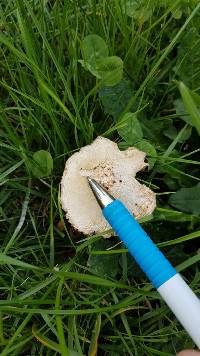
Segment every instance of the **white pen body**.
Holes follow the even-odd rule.
[[[173,312],[182,325],[200,349],[200,300],[194,293],[191,289],[179,274],[176,274],[157,289],[158,291],[169,307]]]

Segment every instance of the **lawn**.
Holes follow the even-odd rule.
[[[11,355],[119,356],[174,355],[180,350],[195,346],[184,330],[122,245],[118,245],[118,237],[104,239],[102,235],[85,236],[74,230],[65,218],[60,201],[60,182],[66,160],[83,146],[91,143],[98,136],[103,136],[118,143],[121,150],[133,145],[147,153],[148,169],[137,174],[137,179],[151,188],[157,194],[157,207],[153,213],[141,221],[143,227],[182,274],[196,294],[200,296],[200,177],[199,173],[200,131],[200,3],[196,0],[131,0],[115,0],[109,1],[79,0],[1,0],[0,38],[1,81],[0,128],[0,347],[2,356]]]

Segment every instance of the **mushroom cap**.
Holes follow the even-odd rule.
[[[61,183],[61,202],[63,210],[66,212],[66,217],[74,228],[85,234],[101,233],[111,228],[105,219],[99,206],[87,181],[87,177],[93,178],[107,189],[109,193],[117,199],[120,199],[133,215],[137,219],[152,213],[156,206],[156,202],[155,193],[146,186],[138,182],[135,178],[137,172],[145,168],[148,164],[144,162],[145,157],[145,153],[133,147],[130,147],[124,151],[120,151],[116,143],[108,139],[101,137],[97,137],[91,144],[81,148],[79,152],[75,153],[67,160]]]

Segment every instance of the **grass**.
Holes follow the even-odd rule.
[[[192,205],[188,212],[186,200],[179,209],[170,204],[170,197],[179,189],[194,187],[198,196],[199,168],[199,106],[196,102],[200,89],[200,61],[195,49],[199,42],[199,20],[200,6],[197,1],[174,1],[158,2],[154,0],[143,2],[134,11],[134,17],[130,17],[129,11],[120,0],[108,1],[54,1],[3,0],[1,4],[1,53],[0,160],[0,239],[1,243],[0,264],[0,345],[1,355],[116,355],[173,355],[181,349],[195,345],[121,245],[112,249],[119,239],[102,240],[102,236],[82,236],[73,230],[64,217],[59,198],[59,184],[66,159],[79,148],[92,142],[97,135],[106,136],[125,148],[127,144],[120,136],[119,124],[127,111],[138,112],[138,119],[143,131],[143,139],[147,140],[156,151],[155,164],[148,172],[141,173],[137,178],[151,186],[157,194],[157,208],[152,216],[143,223],[145,228],[187,280],[195,292],[200,295],[199,251],[200,219]],[[104,39],[109,49],[109,56],[119,56],[124,63],[123,80],[116,86],[107,88],[77,61],[82,58],[81,50],[83,37],[95,33]],[[49,151],[53,159],[53,172],[41,178],[32,175],[33,154],[39,150]],[[179,91],[177,82],[183,81],[188,104],[184,107],[184,99]]]

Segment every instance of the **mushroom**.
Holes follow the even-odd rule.
[[[108,139],[101,137],[97,137],[92,144],[86,146],[80,149],[80,151],[74,154],[67,160],[61,183],[61,202],[63,210],[66,212],[66,217],[75,229],[85,234],[101,233],[111,228],[103,216],[100,208],[88,184],[87,177],[93,178],[107,189],[109,193],[117,199],[121,200],[135,217],[137,219],[152,213],[156,206],[155,193],[146,186],[138,182],[135,178],[137,172],[144,169],[148,164],[144,162],[145,153],[133,147],[130,147],[124,151],[120,151],[116,143]],[[111,236],[113,232],[109,232],[106,237]]]

